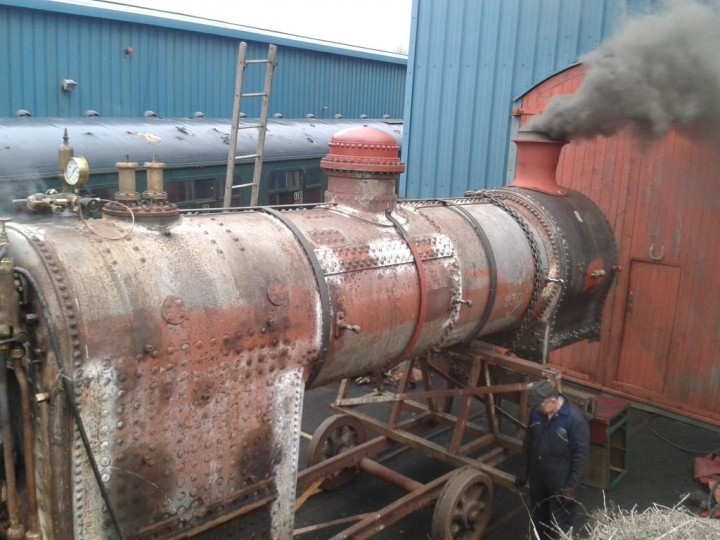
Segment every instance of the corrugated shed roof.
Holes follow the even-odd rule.
[[[319,118],[332,118],[336,113],[348,118],[357,118],[362,114],[377,118],[382,116],[401,117],[406,69],[405,60],[398,57],[280,39],[268,34],[255,34],[182,20],[163,19],[133,12],[123,13],[45,0],[22,0],[11,7],[4,0],[0,0],[0,44],[5,52],[0,58],[0,78],[0,117],[14,115],[18,109],[27,109],[36,117],[81,116],[90,108],[107,117],[141,117],[144,111],[151,110],[163,117],[188,117],[198,110],[210,117],[229,117],[232,111],[238,43],[243,40],[248,43],[248,59],[267,58],[267,43],[278,42],[278,64],[274,75],[270,114],[281,113],[286,117],[302,118],[310,112]],[[245,71],[244,92],[257,92],[263,88],[264,65],[252,65]],[[244,99],[242,109],[249,116],[260,115],[261,99]],[[72,91],[61,91],[61,81],[66,78],[76,81],[78,86]]]
[[[402,55],[356,46],[334,43],[306,37],[245,26],[206,18],[196,17],[165,11],[131,6],[118,2],[109,2],[82,0],[67,2],[60,0],[0,0],[0,5],[4,5],[100,18],[111,20],[144,24],[173,29],[184,30],[278,45],[284,47],[298,47],[303,49],[401,64],[406,66],[407,58]]]

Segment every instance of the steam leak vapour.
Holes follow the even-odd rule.
[[[630,124],[644,140],[662,137],[672,126],[688,136],[720,136],[720,3],[716,0],[706,5],[686,0],[667,1],[663,13],[643,16],[626,21],[612,38],[596,50],[581,58],[587,69],[585,80],[575,94],[555,97],[543,113],[528,124],[527,129],[544,132],[557,139],[590,138],[598,135],[609,136]]]

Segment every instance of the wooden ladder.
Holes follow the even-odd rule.
[[[233,190],[251,187],[251,206],[258,206],[259,186],[261,176],[268,117],[269,106],[273,75],[276,64],[277,46],[270,44],[268,48],[268,55],[266,59],[247,60],[247,43],[242,41],[239,45],[232,118],[232,123],[228,155],[223,207],[227,208],[231,206]],[[243,81],[246,68],[252,64],[266,64],[264,88],[262,92],[242,93]],[[246,124],[239,127],[242,98],[262,97],[262,102],[260,118],[258,124]],[[257,144],[255,153],[246,155],[236,155],[238,133],[239,129],[258,129]],[[249,159],[254,158],[253,180],[249,183],[233,185],[235,163],[239,160]]]

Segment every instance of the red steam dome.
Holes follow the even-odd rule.
[[[394,137],[388,133],[376,128],[362,127],[360,128],[350,128],[336,133],[329,144],[329,153],[321,162],[321,167],[326,169],[352,171],[361,171],[371,173],[398,173],[403,172],[405,168],[398,156],[399,147]]]

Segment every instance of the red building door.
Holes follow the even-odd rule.
[[[659,395],[663,394],[672,340],[672,332],[675,316],[680,278],[680,268],[636,260],[631,262],[629,284],[625,307],[625,314],[616,381],[628,391],[642,393],[646,391]]]

